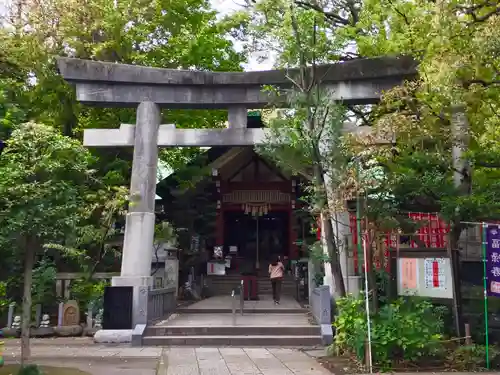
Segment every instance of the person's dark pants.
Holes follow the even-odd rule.
[[[273,296],[273,300],[277,302],[281,301],[280,300],[280,298],[282,279],[280,278],[273,278],[275,279],[271,279]]]

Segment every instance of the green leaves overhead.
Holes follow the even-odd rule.
[[[5,240],[16,241],[25,237],[32,237],[38,239],[40,244],[49,239],[59,240],[76,226],[84,214],[84,197],[83,190],[93,177],[89,167],[93,159],[87,150],[77,141],[63,136],[50,127],[33,123],[28,123],[16,128],[0,158],[0,237]]]

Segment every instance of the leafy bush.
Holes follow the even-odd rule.
[[[0,282],[0,315],[3,313],[5,308],[9,305],[10,301],[7,297],[7,283],[5,282]]]
[[[414,302],[410,300],[399,299],[381,307],[378,313],[371,316],[372,356],[374,363],[384,368],[389,368],[393,362],[402,360],[416,361],[421,357],[434,356],[440,352],[441,347],[440,342],[442,338],[443,322],[441,308],[434,308],[432,304],[426,301]],[[367,337],[367,324],[364,298],[345,297],[337,301],[338,314],[334,323],[336,331],[335,344],[338,350],[352,354],[356,354],[359,358],[363,358],[364,352],[364,344]]]
[[[459,346],[448,354],[446,360],[453,369],[457,371],[475,371],[479,369],[484,369],[486,366],[486,349],[484,345],[472,344],[474,345]],[[490,346],[489,357],[492,362],[497,358],[499,353],[494,347]]]
[[[43,373],[37,365],[31,364],[29,365],[28,365],[21,367],[17,374],[20,375],[43,375]]]
[[[54,280],[56,280],[57,273],[57,269],[55,265],[52,261],[43,258],[34,269],[32,275],[33,278],[32,283],[32,299],[33,305],[40,304],[45,304],[47,305],[52,303],[56,300],[54,284]]]
[[[73,281],[71,285],[71,294],[74,299],[78,301],[80,307],[83,311],[87,311],[89,304],[92,304],[94,312],[102,308],[103,302],[104,288],[110,284],[106,281],[84,278]]]

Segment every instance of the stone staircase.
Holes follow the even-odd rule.
[[[212,346],[263,347],[308,347],[321,345],[321,331],[319,326],[310,323],[307,309],[303,309],[296,301],[289,297],[284,297],[281,304],[277,306],[273,303],[271,296],[263,295],[260,301],[245,301],[244,314],[240,316],[239,309],[234,317],[231,311],[232,300],[226,296],[214,297],[204,300],[182,309],[165,321],[153,326],[147,327],[142,338],[142,344],[146,346],[187,346],[208,347]]]
[[[216,296],[221,295],[230,295],[234,288],[240,285],[241,275],[211,276],[206,276],[206,281],[211,294]],[[285,296],[295,297],[296,293],[296,282],[291,276],[287,275],[284,278],[282,283],[281,294]],[[272,288],[270,280],[268,276],[259,275],[257,278],[258,288],[258,294],[271,295],[272,293]]]

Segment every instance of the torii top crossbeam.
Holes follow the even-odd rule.
[[[263,108],[269,104],[269,96],[261,89],[265,85],[274,85],[284,88],[292,86],[289,77],[297,77],[297,70],[280,70],[245,72],[215,72],[165,69],[68,58],[58,58],[58,68],[65,80],[77,84],[77,100],[87,104],[124,107],[135,107],[142,102],[153,102],[164,108],[208,109],[215,108],[227,109],[232,106],[241,106],[247,108]],[[415,77],[417,63],[410,57],[399,56],[368,59],[360,59],[317,67],[317,76],[321,78],[321,84],[330,91],[333,100],[341,101],[346,104],[366,104],[378,102],[382,92],[400,84],[405,80]]]

